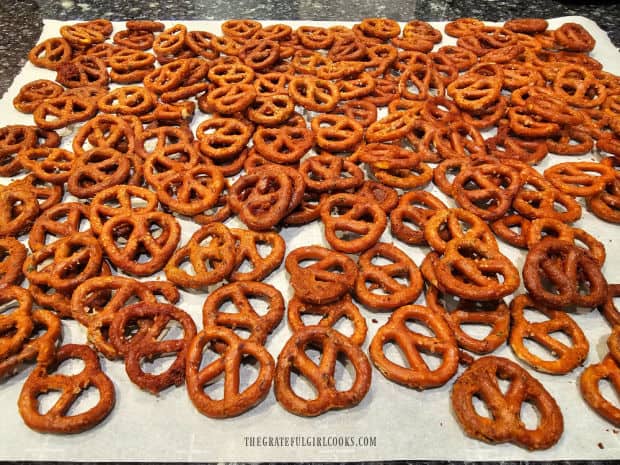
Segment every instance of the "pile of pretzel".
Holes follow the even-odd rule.
[[[620,82],[589,54],[596,42],[580,24],[568,23],[551,32],[543,19],[516,19],[494,28],[470,17],[449,22],[444,31],[457,39],[457,46],[439,46],[443,34],[425,21],[413,20],[403,27],[387,18],[367,18],[352,28],[276,25],[265,27],[252,19],[223,22],[221,36],[151,21],[130,21],[110,39],[113,24],[102,19],[61,27],[60,36],[38,43],[28,55],[34,65],[56,71],[56,79],[26,83],[12,102],[17,110],[32,114],[35,125],[0,127],[0,176],[28,175],[0,189],[0,301],[11,308],[0,315],[0,377],[11,376],[30,362],[36,363],[19,396],[19,411],[28,426],[40,432],[76,433],[96,426],[114,408],[114,385],[99,365],[99,355],[124,362],[130,380],[152,394],[183,383],[198,411],[215,418],[241,415],[264,399],[273,385],[278,403],[297,415],[312,416],[358,404],[370,389],[372,366],[362,347],[368,331],[362,311],[391,312],[389,321],[371,336],[369,358],[387,379],[420,390],[441,386],[455,376],[460,362],[468,367],[452,386],[452,407],[466,434],[491,443],[513,442],[529,449],[551,448],[563,433],[560,407],[540,383],[515,362],[489,354],[508,341],[516,357],[538,371],[562,375],[578,369],[588,355],[589,342],[569,313],[575,308],[600,309],[614,331],[609,340],[610,356],[582,371],[580,386],[586,403],[613,424],[620,426],[620,409],[599,393],[598,381],[607,378],[620,393],[620,316],[612,300],[620,291],[602,276],[606,248],[588,232],[570,225],[582,216],[581,197],[591,212],[604,221],[620,223]],[[275,361],[264,344],[286,314],[282,293],[262,281],[284,262],[294,294],[286,312],[292,335]],[[313,245],[289,251],[278,230],[320,220],[329,248]],[[596,146],[601,162],[563,162],[540,173],[532,167],[550,152],[561,155],[586,154]],[[501,252],[496,238],[528,251],[522,274],[527,293],[504,302],[521,284],[519,269]],[[201,331],[181,307],[179,288],[205,294]],[[89,345],[61,345],[61,318],[75,319],[85,328]],[[389,224],[392,236],[410,246],[431,247],[420,267],[395,243],[379,242]],[[68,414],[73,403],[89,385],[100,390],[97,406],[76,416]],[[338,391],[335,366],[338,358],[350,361],[355,373],[351,388]],[[316,398],[304,398],[291,386],[292,372],[306,377],[316,388]],[[145,371],[143,362],[173,353],[175,360],[162,374]],[[522,402],[534,404],[540,416],[537,429],[527,429],[520,415]],[[246,389],[240,389],[239,368],[250,361],[259,366],[257,378]],[[85,369],[76,375],[54,373],[60,362],[82,358]],[[63,393],[49,412],[40,412],[39,397],[50,390]],[[487,338],[475,338],[462,328],[471,322],[492,327]],[[524,340],[537,341],[554,355],[552,362],[529,351]],[[202,225],[186,243],[181,243],[181,219]],[[224,398],[210,397],[208,386],[224,376]],[[449,206],[425,188],[432,182],[455,203]],[[344,317],[353,322],[352,334],[341,334],[333,326]],[[399,346],[406,364],[392,360],[385,350],[390,344]],[[475,396],[487,404],[491,418],[480,416],[472,405]],[[525,308],[545,314],[547,322],[530,322],[524,316]],[[406,324],[412,320],[428,327],[433,336],[417,333]],[[232,228],[223,223],[234,214],[248,229]],[[182,338],[166,338],[171,326],[182,327]],[[320,323],[306,327],[304,315],[320,315]],[[440,358],[439,366],[431,369],[422,354]],[[560,330],[573,341],[568,346],[552,335]],[[260,314],[251,299],[266,301],[267,312]],[[321,352],[319,365],[306,354],[310,348]],[[498,378],[511,382],[506,395],[499,389]],[[167,280],[145,280],[162,270]],[[424,291],[427,306],[413,305]],[[236,311],[224,311],[231,301]]]

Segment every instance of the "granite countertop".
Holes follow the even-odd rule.
[[[255,19],[300,20],[359,20],[365,17],[388,17],[401,21],[407,21],[415,18],[430,21],[439,21],[468,16],[491,21],[501,21],[516,17],[552,17],[574,15],[585,16],[597,22],[600,27],[607,32],[615,45],[620,47],[620,9],[614,0],[602,1],[573,1],[539,0],[535,2],[522,2],[514,0],[478,0],[474,2],[463,0],[388,0],[381,2],[374,0],[246,0],[239,2],[224,0],[24,0],[16,1],[4,0],[0,6],[0,96],[5,92],[24,63],[28,52],[35,44],[41,32],[43,18],[63,20],[83,20],[101,17],[113,20],[141,18],[184,20],[195,19],[225,19],[246,17]],[[555,462],[560,464],[573,462]]]
[[[491,21],[501,21],[516,17],[552,17],[572,15],[585,16],[597,22],[600,27],[607,32],[615,45],[620,46],[620,9],[614,0],[585,1],[565,0],[541,0],[534,2],[522,2],[514,0],[478,0],[474,2],[463,0],[392,0],[381,2],[374,0],[246,0],[241,3],[228,0],[27,0],[13,1],[4,0],[0,6],[0,96],[4,93],[25,61],[28,52],[35,44],[41,32],[43,18],[66,20],[90,19],[101,17],[113,20],[122,20],[148,17],[152,18],[184,20],[195,19],[227,19],[244,17],[258,19],[327,20],[359,20],[365,17],[388,17],[401,21],[407,21],[414,18],[430,21],[450,20],[458,17],[471,16]]]

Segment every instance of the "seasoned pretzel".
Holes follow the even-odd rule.
[[[100,423],[111,411],[115,402],[115,391],[113,383],[101,369],[97,354],[87,346],[71,344],[59,348],[53,363],[37,365],[24,384],[18,402],[19,412],[28,427],[37,431],[45,433],[72,434],[88,430]],[[99,400],[95,406],[82,413],[74,415],[69,414],[70,408],[78,399],[83,391],[91,387],[97,388],[99,395]],[[85,366],[80,373],[73,375],[55,374],[54,370],[64,361],[70,359],[81,359]],[[39,397],[49,391],[61,391],[61,396],[50,410],[44,414],[39,413]]]
[[[320,320],[315,324],[320,326],[333,328],[344,318],[350,321],[353,326],[352,334],[348,335],[343,333],[345,336],[349,337],[354,344],[361,346],[366,337],[367,331],[367,326],[366,321],[348,294],[346,294],[341,299],[327,304],[317,305],[307,303],[295,296],[289,301],[287,312],[288,321],[289,325],[294,333],[309,325],[304,322],[303,315],[312,315],[321,316]]]
[[[358,253],[368,249],[376,243],[383,232],[387,224],[386,214],[376,202],[369,202],[364,198],[353,194],[339,193],[326,198],[322,203],[320,209],[321,219],[325,227],[325,236],[330,245],[336,250],[347,253]],[[345,230],[345,236],[340,238],[336,232]],[[346,232],[351,233],[352,238],[346,237]]]
[[[243,339],[261,344],[265,343],[269,335],[280,323],[284,314],[284,301],[280,292],[271,285],[255,281],[244,281],[225,285],[217,289],[208,296],[204,303],[202,313],[203,324],[204,328],[217,327],[225,327],[234,331],[239,328],[249,331],[250,335]],[[260,299],[268,305],[265,313],[259,315],[249,299]],[[231,302],[235,308],[236,312],[220,311],[227,302]]]
[[[313,304],[320,305],[332,302],[340,298],[353,288],[357,273],[357,268],[354,261],[349,258],[344,254],[318,246],[308,246],[296,249],[289,253],[285,261],[285,267],[291,276],[290,283],[298,297],[303,301]],[[316,261],[308,266],[301,266],[300,263],[309,260]]]
[[[148,276],[162,269],[174,251],[180,239],[180,225],[173,216],[162,212],[153,211],[149,212],[117,215],[111,218],[104,224],[100,234],[100,242],[108,257],[115,265],[127,273],[139,276]],[[154,236],[153,227],[161,228],[161,235]],[[142,254],[148,255],[148,260],[141,260]],[[124,244],[119,243],[122,236]]]
[[[187,353],[186,378],[188,394],[194,405],[204,415],[214,418],[229,418],[242,414],[262,401],[269,393],[275,370],[275,362],[267,350],[261,345],[255,342],[241,339],[228,329],[220,327],[209,327],[201,331],[191,342]],[[256,379],[241,392],[240,387],[240,370],[245,357],[258,361],[260,368]],[[220,357],[201,368],[205,348],[215,343],[225,345],[225,349]],[[224,374],[224,397],[220,399],[215,399],[208,394],[208,385],[216,379],[220,374]]]
[[[427,242],[433,249],[441,254],[445,252],[450,240],[466,237],[473,237],[481,239],[484,243],[497,249],[497,245],[494,237],[488,225],[480,219],[477,215],[462,209],[438,209],[426,222],[424,226],[424,237]]]
[[[333,191],[342,191],[358,187],[363,183],[364,177],[362,170],[353,163],[336,156],[328,154],[323,154],[307,158],[301,165],[299,170],[303,177],[307,187],[313,191],[322,193]]]
[[[555,165],[547,169],[544,174],[545,178],[558,189],[564,193],[575,196],[582,196],[587,197],[595,195],[603,191],[608,183],[614,181],[615,177],[615,172],[611,167],[595,162],[568,162]]]
[[[226,226],[218,222],[210,222],[195,232],[185,246],[180,248],[172,255],[165,268],[167,278],[179,286],[191,288],[202,288],[220,281],[228,277],[235,267],[235,239]],[[181,268],[182,263],[190,261],[194,274],[189,273]]]
[[[56,240],[89,230],[89,210],[88,205],[75,202],[64,202],[56,205],[43,212],[34,223],[29,235],[28,242],[30,249],[34,252],[38,251],[49,243],[49,236]]]
[[[510,310],[503,300],[480,302],[458,299],[455,308],[451,308],[449,300],[455,298],[432,285],[427,288],[425,295],[427,304],[432,310],[443,315],[454,334],[459,347],[477,354],[486,354],[492,352],[503,344],[508,338],[510,327]],[[482,338],[473,335],[466,331],[467,324],[483,325],[490,328],[489,333]]]
[[[28,59],[36,66],[46,68],[51,70],[55,70],[62,64],[68,62],[71,58],[71,46],[63,37],[54,37],[39,43],[32,48],[28,55]]]
[[[348,408],[358,404],[365,396],[370,388],[371,376],[372,371],[368,360],[362,350],[349,339],[332,329],[319,326],[308,326],[294,333],[279,354],[276,370],[274,385],[274,390],[276,398],[283,407],[292,413],[302,416],[316,416],[334,409]],[[335,374],[336,360],[339,355],[344,356],[350,361],[355,370],[355,379],[351,387],[345,391],[337,390],[336,385]],[[315,399],[309,400],[303,399],[296,394],[291,385],[291,375],[295,371],[306,377],[314,386],[318,393]],[[311,360],[305,352],[309,346],[318,347],[322,353],[321,361],[318,365]]]
[[[111,218],[120,215],[127,215],[144,213],[157,210],[157,197],[153,192],[141,187],[121,184],[122,185],[113,186],[98,192],[92,200],[87,214],[93,231],[97,235],[101,234],[104,223]]]
[[[411,388],[422,390],[443,385],[455,374],[458,367],[458,351],[455,338],[446,322],[442,317],[440,313],[436,313],[425,307],[414,305],[407,305],[396,310],[390,317],[387,323],[378,330],[370,345],[369,352],[373,363],[386,378]],[[395,343],[402,352],[406,363],[405,367],[386,358],[384,347],[389,343]],[[413,331],[405,324],[410,321],[415,321],[429,328],[434,335],[430,337]],[[439,366],[433,369],[429,367],[422,357],[421,352],[442,358]]]
[[[523,267],[523,277],[525,286],[535,300],[554,308],[561,308],[573,305],[592,308],[603,303],[607,296],[607,283],[596,260],[584,249],[569,242],[547,237],[530,249]],[[587,285],[587,292],[582,291]],[[545,286],[545,281],[551,283]]]
[[[423,283],[421,274],[413,261],[403,252],[391,244],[379,242],[361,255],[358,262],[359,271],[355,282],[355,297],[362,303],[369,308],[383,311],[392,310],[415,301],[421,292]],[[391,261],[385,265],[376,265],[372,263],[378,256]],[[398,282],[396,278],[403,279],[407,282]],[[381,292],[372,292],[377,290]]]
[[[0,237],[0,285],[19,284],[23,278],[22,267],[27,255],[27,251],[24,245],[16,239],[12,237]]]
[[[511,313],[512,327],[509,341],[515,355],[538,371],[554,374],[564,374],[570,372],[583,363],[588,354],[589,346],[588,340],[575,321],[562,311],[548,308],[537,304],[526,294],[521,294],[514,298],[511,304]],[[546,359],[537,355],[528,349],[525,343],[525,339],[534,341],[553,354],[552,360]],[[537,322],[530,321],[525,318],[525,309],[535,310],[546,316],[548,320]],[[571,344],[567,345],[552,335],[559,332],[567,336],[571,340]]]
[[[229,278],[232,281],[259,281],[264,279],[274,270],[280,266],[285,254],[285,241],[277,232],[258,232],[235,228],[230,230],[235,240],[235,266]],[[259,250],[259,246],[268,245],[271,249],[265,257]],[[252,267],[250,271],[241,271],[245,262],[248,262]]]
[[[608,292],[606,298],[603,303],[599,307],[600,311],[610,325],[615,326],[620,325],[620,313],[614,303],[614,298],[620,295],[620,284],[608,284]]]
[[[467,233],[464,237],[452,239],[447,244],[444,254],[435,266],[435,271],[442,280],[442,286],[449,292],[465,299],[485,301],[498,299],[514,292],[520,284],[519,273],[517,269],[510,260],[499,252],[496,244],[491,245]],[[501,276],[501,282],[497,275]]]
[[[124,307],[117,312],[110,326],[109,333],[110,340],[117,351],[124,356],[126,371],[131,381],[144,390],[156,394],[173,385],[179,386],[184,383],[185,376],[186,358],[190,342],[197,333],[196,327],[191,317],[184,311],[170,304],[143,301]],[[151,360],[167,354],[176,354],[175,359],[168,369],[158,374],[148,373],[143,370],[141,363],[144,358]],[[166,333],[171,322],[175,322],[182,327],[183,336],[178,339],[165,339]],[[147,320],[141,330],[128,340],[125,336],[129,331],[131,324],[137,324],[141,320]]]
[[[451,394],[452,405],[457,420],[468,436],[490,443],[511,442],[531,450],[548,449],[558,441],[563,431],[563,416],[556,402],[540,383],[516,363],[501,357],[487,356],[474,362],[455,382]],[[540,418],[535,429],[530,429],[525,426],[520,416],[523,402],[527,402],[535,406]],[[476,412],[473,405],[473,397],[477,397],[484,402],[491,412],[491,418],[483,417]],[[510,381],[510,385],[505,395],[499,388],[498,379]]]
[[[179,300],[180,295],[177,289],[170,283],[163,281],[140,282],[131,278],[119,276],[97,276],[87,280],[75,289],[71,296],[71,316],[87,327],[87,340],[102,354],[107,358],[111,360],[120,358],[120,354],[109,340],[109,328],[116,313],[134,299],[145,302],[157,302],[156,294],[162,294],[167,301],[173,304]]]
[[[584,399],[593,410],[608,421],[617,427],[620,427],[620,409],[613,402],[606,399],[602,394],[599,387],[601,380],[607,380],[617,394],[620,390],[620,366],[611,355],[607,355],[600,363],[588,366],[582,373],[579,382],[581,392]]]

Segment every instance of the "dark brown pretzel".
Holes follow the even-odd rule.
[[[196,327],[191,317],[184,311],[170,304],[151,302],[141,302],[124,307],[116,313],[109,330],[110,340],[117,351],[124,356],[126,371],[131,381],[146,391],[156,394],[173,385],[179,386],[184,383],[185,375],[186,357],[190,342],[196,334]],[[167,370],[158,374],[147,373],[141,368],[141,361],[145,358],[152,360],[159,356],[176,353],[176,358]],[[176,322],[182,326],[183,334],[181,339],[163,339],[170,322]],[[136,324],[140,320],[147,320],[139,332],[127,341],[126,336],[132,324]]]

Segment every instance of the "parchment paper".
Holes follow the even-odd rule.
[[[102,365],[116,385],[117,399],[113,412],[103,423],[88,432],[73,436],[44,435],[28,430],[17,411],[17,399],[28,370],[0,385],[0,460],[156,461],[338,461],[412,459],[479,460],[528,460],[615,459],[620,457],[620,433],[593,413],[581,398],[575,381],[582,369],[561,377],[539,374],[527,368],[556,398],[564,414],[565,432],[557,445],[547,451],[531,452],[510,444],[492,446],[466,437],[454,419],[449,400],[452,381],[443,387],[420,392],[391,383],[373,368],[372,386],[366,398],[355,408],[327,413],[317,418],[301,418],[291,414],[278,405],[272,392],[259,406],[239,417],[225,420],[213,420],[200,414],[191,404],[184,387],[169,389],[157,396],[141,391],[128,380],[122,363],[102,359]],[[607,260],[603,270],[610,283],[620,281],[620,227],[596,219],[584,209],[583,218],[575,224],[597,237],[607,248]],[[31,116],[18,113],[10,104],[21,86],[31,80],[43,78],[54,79],[54,73],[27,63],[0,102],[0,124],[32,124]],[[607,36],[594,22],[582,17],[550,19],[550,29],[568,20],[584,24],[598,42],[592,56],[604,64],[606,70],[620,75],[620,55]],[[598,362],[607,352],[605,342],[610,329],[599,313],[573,315],[587,335],[591,344],[587,364]],[[302,228],[286,228],[281,231],[289,251],[306,244],[326,244],[320,224],[316,222]],[[192,315],[199,326],[205,294],[183,292],[179,306]],[[268,340],[267,347],[275,359],[291,333],[284,320]],[[387,321],[388,315],[361,309],[370,327],[364,350],[379,327]],[[266,280],[281,290],[287,303],[292,294],[283,266]],[[395,243],[419,264],[429,249],[422,247],[410,247],[390,237],[389,227],[382,240]],[[85,332],[76,323],[64,322],[64,342],[86,343]],[[548,156],[541,164],[540,170],[560,161],[591,160],[600,158],[597,153],[581,157]],[[198,29],[219,33],[219,21],[184,21],[189,30]],[[521,269],[525,253],[499,241],[501,250]],[[40,40],[58,35],[63,22],[46,20]],[[182,220],[184,243],[197,228],[191,221]],[[504,346],[495,353],[516,360],[509,347]],[[283,21],[294,27],[312,22]],[[232,219],[228,226],[244,227],[238,220]],[[206,117],[197,112],[194,127]],[[434,186],[428,186],[432,193],[445,198]],[[114,23],[115,31],[125,28],[123,23]],[[351,377],[346,369],[340,369],[344,379]],[[443,45],[456,42],[445,35]],[[335,22],[313,22],[331,27]],[[70,137],[64,137],[65,145],[70,146]],[[433,23],[442,30],[445,23]],[[451,199],[446,199],[448,205],[455,205]],[[417,303],[424,304],[423,295]]]

